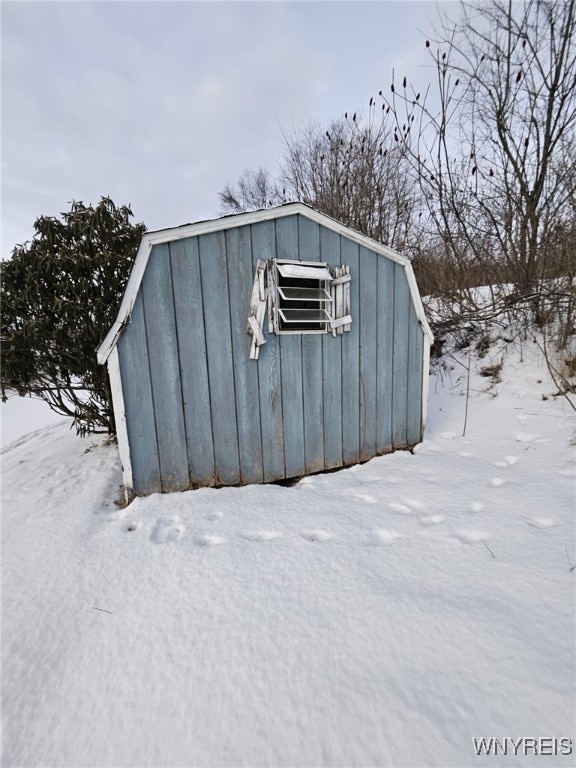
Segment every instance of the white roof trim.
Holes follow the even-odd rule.
[[[432,331],[425,315],[424,307],[419,293],[412,265],[409,261],[405,266],[405,271],[410,291],[414,305],[417,317],[423,329],[429,344],[433,344],[434,338]]]
[[[424,314],[423,306],[419,295],[410,261],[393,250],[355,231],[326,215],[316,211],[304,203],[296,202],[277,207],[223,217],[211,220],[145,233],[142,238],[116,320],[97,351],[98,362],[104,365],[117,342],[123,327],[129,320],[147,264],[150,253],[154,245],[170,242],[219,231],[231,229],[255,223],[299,214],[347,238],[404,266],[406,270],[413,302],[419,319],[427,335],[431,340],[432,334]]]

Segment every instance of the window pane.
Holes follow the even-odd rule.
[[[292,309],[280,308],[279,312],[284,322],[288,324],[295,323],[303,324],[308,323],[327,323],[330,319],[329,315],[323,308],[313,309]]]
[[[283,299],[290,301],[306,301],[331,302],[332,300],[327,291],[321,288],[312,288],[283,286],[279,286],[278,290]]]

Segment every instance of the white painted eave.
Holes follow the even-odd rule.
[[[99,364],[105,364],[116,344],[124,326],[128,323],[148,261],[152,246],[188,238],[299,214],[351,240],[400,264],[405,267],[416,312],[428,339],[432,340],[433,336],[425,316],[423,307],[416,284],[410,260],[391,249],[383,245],[300,202],[295,202],[272,208],[222,217],[215,219],[145,233],[142,238],[116,320],[96,352]]]

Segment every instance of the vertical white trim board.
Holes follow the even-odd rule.
[[[107,362],[112,393],[113,407],[120,460],[122,465],[123,479],[126,501],[133,490],[133,480],[124,401],[120,369],[118,350],[114,345]]]
[[[431,343],[428,336],[425,333],[424,340],[422,386],[422,439],[424,439],[424,429],[426,424],[428,409],[429,385],[430,370],[429,372]]]

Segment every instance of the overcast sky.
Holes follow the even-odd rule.
[[[349,110],[366,110],[369,98],[390,85],[393,66],[400,76],[428,79],[425,36],[439,12],[434,2],[105,2],[5,2],[1,3],[2,71],[2,258],[8,257],[14,245],[31,238],[36,216],[60,214],[74,198],[90,204],[107,194],[118,204],[130,203],[136,219],[155,229],[213,217],[220,214],[218,193],[227,182],[235,182],[245,168],[272,167],[283,152],[282,130],[294,131],[311,121],[327,121]],[[456,12],[456,4],[442,6]]]

